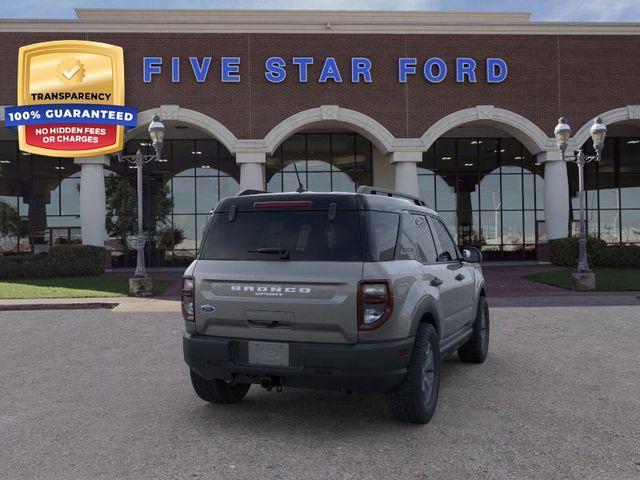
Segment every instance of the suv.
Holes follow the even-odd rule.
[[[489,336],[489,316],[478,248],[464,248],[462,256],[442,221],[418,199],[387,190],[362,186],[357,193],[253,193],[225,199],[218,204],[208,223],[199,257],[186,269],[182,291],[182,310],[185,321],[183,349],[195,392],[206,401],[231,404],[242,400],[253,383],[280,391],[283,386],[332,389],[386,394],[391,414],[399,420],[427,424],[436,408],[440,380],[442,356],[456,350],[462,362],[483,363],[487,355]]]

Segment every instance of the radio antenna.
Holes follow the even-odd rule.
[[[293,164],[297,178],[298,184],[299,184],[297,189],[296,190],[297,193],[302,193],[306,191],[300,179],[300,178],[296,163],[294,162]]]

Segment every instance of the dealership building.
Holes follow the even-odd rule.
[[[518,260],[542,258],[548,240],[575,234],[579,215],[577,166],[562,161],[552,132],[560,116],[565,116],[573,129],[569,149],[593,152],[588,130],[599,115],[608,128],[602,160],[585,167],[588,232],[612,244],[640,244],[640,23],[533,23],[527,13],[475,13],[316,11],[136,10],[78,9],[73,20],[0,20],[0,106],[16,105],[18,48],[50,40],[88,40],[121,46],[124,51],[126,105],[138,109],[138,126],[126,132],[125,153],[151,150],[146,128],[156,112],[167,128],[161,160],[145,164],[143,176],[145,224],[149,240],[149,262],[155,266],[168,259],[180,265],[196,255],[208,214],[218,201],[243,189],[294,191],[298,186],[295,168],[307,189],[317,191],[353,191],[360,185],[374,185],[418,196],[441,215],[460,244],[480,245],[487,259]],[[127,265],[122,242],[106,219],[107,213],[132,216],[136,200],[118,208],[124,182],[135,188],[136,168],[110,155],[86,158],[54,158],[20,152],[16,131],[3,125],[0,129],[0,254],[43,251],[59,243],[104,244],[113,251],[114,265]],[[185,238],[156,255],[161,233],[179,227]]]

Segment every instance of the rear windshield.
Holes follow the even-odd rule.
[[[384,261],[393,260],[399,220],[399,214],[386,212],[345,210],[337,211],[334,219],[330,219],[327,210],[312,210],[288,211],[238,211],[234,220],[230,221],[228,212],[219,212],[214,215],[204,241],[200,258],[206,260],[320,261]],[[369,241],[363,247],[363,237]]]
[[[201,258],[211,260],[249,260],[282,261],[282,254],[275,250],[286,251],[288,257],[286,261],[364,261],[358,211],[337,211],[335,219],[329,220],[328,210],[316,211],[288,211],[238,211],[234,221],[229,221],[229,215],[225,212],[215,213],[204,242]]]

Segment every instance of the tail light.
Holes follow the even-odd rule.
[[[194,299],[195,282],[193,277],[184,277],[182,284],[181,298],[182,312],[183,316],[186,321],[195,321],[194,310],[195,312]]]
[[[358,330],[373,330],[377,328],[388,319],[391,315],[393,307],[393,298],[391,290],[390,282],[385,280],[360,281],[358,288]]]

